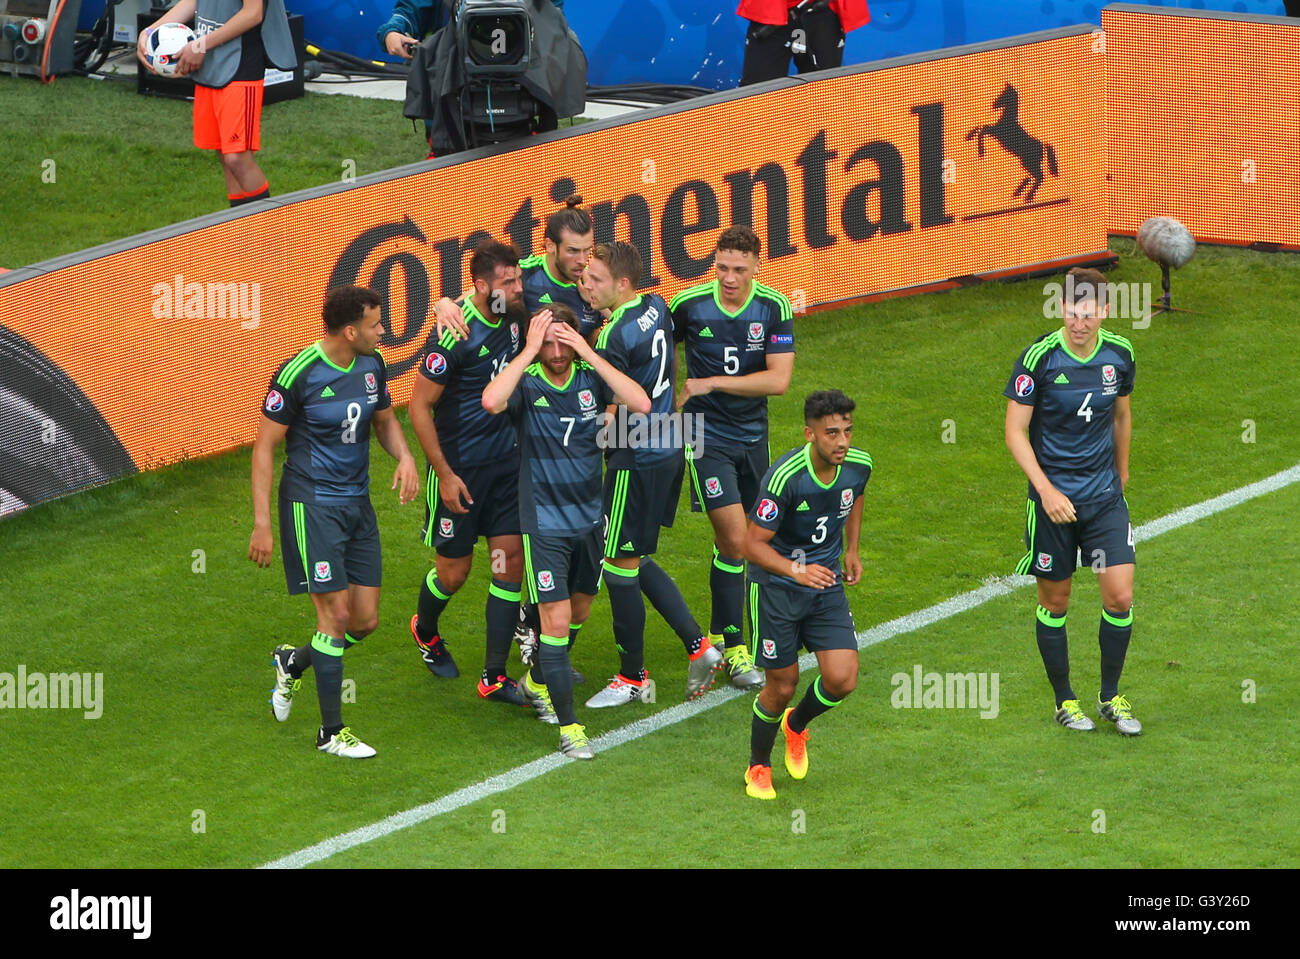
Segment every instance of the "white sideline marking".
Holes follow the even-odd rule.
[[[439,798],[371,824],[333,837],[267,864],[260,868],[302,868],[343,851],[524,784],[572,761],[554,753]],[[1007,576],[934,605],[878,625],[858,634],[859,648],[865,648],[896,636],[913,632],[1007,594],[1034,581],[1032,576]],[[1134,529],[1135,541],[1144,541],[1300,481],[1300,464],[1262,480],[1182,509]],[[670,726],[747,693],[728,685],[692,702],[682,703],[593,739],[592,747],[599,753]],[[798,660],[801,672],[816,665],[815,655],[807,653]]]

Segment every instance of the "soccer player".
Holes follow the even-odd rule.
[[[803,780],[808,772],[808,723],[842,702],[856,687],[858,668],[857,635],[843,586],[859,582],[863,567],[858,552],[863,492],[873,468],[869,454],[851,445],[855,402],[837,389],[810,393],[804,406],[806,444],[779,457],[764,477],[745,538],[745,554],[749,562],[751,635],[756,660],[766,671],[767,681],[753,704],[750,763],[745,778],[747,795],[757,799],[774,799],[770,757],[779,726],[785,737],[785,766],[792,779]],[[801,646],[815,653],[820,672],[795,708],[787,708],[798,683],[798,657]]]
[[[560,750],[572,758],[595,758],[583,726],[577,723],[568,650],[573,629],[585,622],[599,584],[601,545],[601,453],[599,438],[605,407],[616,401],[643,415],[650,411],[650,401],[642,387],[597,355],[578,331],[577,316],[561,303],[532,317],[523,351],[483,390],[482,407],[495,415],[508,411],[517,428],[521,450],[519,502],[528,589],[531,601],[539,607],[541,633],[538,654],[520,686],[525,697],[544,719],[552,714],[561,728]]]
[[[179,76],[193,75],[195,83],[193,114],[194,147],[219,152],[231,208],[270,197],[269,184],[254,157],[260,146],[260,123],[267,61],[285,70],[295,69],[297,57],[282,0],[181,0],[139,35],[137,57],[145,64],[145,45],[151,33],[164,22],[193,23],[197,40],[183,50],[176,70]]]
[[[583,283],[595,307],[612,311],[596,342],[597,353],[638,382],[651,398],[652,410],[648,417],[631,416],[622,407],[612,411],[607,438],[609,451],[603,501],[605,523],[604,580],[608,587],[615,638],[620,657],[620,669],[609,685],[586,702],[592,708],[618,706],[640,698],[646,679],[644,664],[645,593],[684,643],[688,657],[687,700],[711,688],[723,655],[706,641],[675,583],[653,560],[661,527],[670,527],[675,517],[684,469],[682,420],[673,413],[676,359],[669,308],[658,294],[637,294],[643,265],[636,247],[626,242],[596,245],[583,273]]]
[[[715,534],[710,584],[712,607],[709,642],[723,643],[731,683],[744,689],[764,682],[743,639],[745,515],[754,503],[759,483],[769,464],[767,396],[783,394],[789,387],[795,358],[791,303],[783,294],[756,281],[761,241],[748,226],[734,226],[721,232],[715,250],[715,281],[686,289],[671,304],[676,338],[685,340],[687,377],[676,404],[701,424],[699,448],[688,452],[693,510],[706,509]]]
[[[1130,397],[1136,372],[1131,342],[1100,327],[1108,312],[1105,276],[1095,270],[1076,268],[1068,273],[1061,304],[1064,326],[1039,338],[1020,355],[1004,393],[1008,398],[1005,426],[1005,443],[1029,481],[1025,536],[1028,549],[1016,572],[1037,576],[1037,643],[1056,699],[1056,721],[1070,730],[1095,730],[1070,685],[1066,618],[1077,551],[1081,550],[1098,574],[1102,604],[1099,638],[1102,677],[1097,712],[1125,735],[1138,735],[1142,729],[1127,698],[1119,694],[1118,686],[1131,636],[1135,555],[1133,533],[1124,492],[1128,480],[1131,427]]]
[[[437,562],[420,587],[417,614],[411,619],[411,630],[425,663],[436,676],[455,677],[459,671],[439,632],[439,616],[469,576],[475,543],[480,535],[486,537],[493,564],[485,614],[486,636],[485,668],[478,684],[478,696],[521,706],[526,705],[505,670],[520,599],[522,548],[518,518],[518,446],[510,422],[484,412],[481,401],[483,389],[520,351],[525,314],[517,251],[491,239],[479,245],[469,262],[475,290],[463,307],[470,324],[470,337],[459,341],[451,333],[431,337],[410,399],[411,422],[429,463],[426,488],[427,520],[423,535],[425,545],[435,547]]]
[[[572,195],[567,199],[564,207],[552,213],[547,219],[544,231],[545,252],[521,260],[525,308],[530,316],[556,302],[566,304],[579,317],[582,335],[592,342],[605,317],[584,298],[580,282],[594,240],[594,226],[590,214],[581,208],[582,196]],[[530,664],[536,647],[539,627],[536,609],[526,601],[522,604],[514,639],[519,643],[524,664]],[[450,298],[442,297],[434,304],[436,327],[440,335],[448,329],[460,338],[468,334],[462,308]],[[585,677],[574,668],[574,682],[585,683]]]
[[[564,207],[552,213],[547,219],[544,231],[544,252],[521,259],[525,307],[530,315],[555,303],[564,303],[579,317],[582,335],[591,341],[604,320],[602,313],[591,305],[583,295],[580,281],[594,242],[594,226],[590,214],[581,208],[582,196],[574,195],[567,199]],[[434,305],[436,323],[440,333],[450,328],[456,336],[465,336],[468,330],[461,307],[449,297],[441,297]]]
[[[369,439],[372,425],[383,448],[399,462],[392,481],[403,505],[419,493],[418,471],[391,406],[384,362],[376,348],[383,331],[379,296],[369,289],[347,285],[330,291],[323,306],[324,337],[280,366],[269,386],[252,458],[252,494],[255,518],[248,556],[260,567],[270,566],[274,548],[270,509],[274,446],[286,439],[287,450],[279,491],[279,517],[284,569],[290,595],[308,592],[317,613],[316,630],[310,642],[297,648],[286,644],[273,651],[275,681],[270,702],[276,720],[287,721],[304,670],[313,666],[322,717],[316,743],[320,751],[349,758],[366,758],[376,754],[343,724],[341,710],[343,652],[376,629],[381,578],[380,538],[369,494]]]

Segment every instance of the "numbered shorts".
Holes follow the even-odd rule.
[[[594,529],[587,533],[570,536],[523,534],[526,588],[528,600],[535,605],[568,599],[575,594],[595,595],[599,589],[602,558],[601,554],[602,540],[599,529]]]
[[[699,450],[699,458],[691,459],[692,450],[687,449],[687,466],[691,474],[692,512],[709,511],[728,505],[739,504],[748,512],[756,501],[762,480],[770,464],[768,444],[765,440],[754,444],[735,444],[729,447],[716,444],[705,444]]]
[[[288,591],[291,595],[307,592],[322,593],[344,590],[350,585],[380,587],[382,576],[380,541],[375,512],[368,498],[344,505],[326,505],[296,502],[280,497],[279,514],[281,548]]]
[[[825,590],[807,590],[787,587],[773,583],[759,583],[751,579],[748,584],[748,594],[751,630],[751,653],[757,666],[766,669],[784,668],[796,664],[801,647],[812,652],[837,649],[857,649],[856,631],[843,586],[839,585]]]
[[[611,469],[606,472],[603,497],[603,513],[605,520],[604,556],[612,558],[648,556],[656,552],[660,529],[673,526],[686,465],[680,456],[656,465],[631,469]]]
[[[471,555],[479,536],[488,538],[520,534],[518,502],[519,463],[517,454],[512,454],[508,462],[458,469],[456,473],[466,485],[474,504],[460,503],[470,511],[462,515],[452,512],[440,498],[438,477],[431,466],[427,470],[426,495],[426,517],[421,536],[425,545],[434,547],[438,555],[450,559]]]
[[[1075,570],[1077,554],[1081,554],[1083,564],[1096,568],[1135,563],[1135,548],[1128,506],[1123,496],[1102,503],[1075,505],[1076,522],[1057,524],[1050,520],[1039,501],[1031,497],[1026,502],[1026,544],[1029,550],[1017,566],[1016,573],[1054,581],[1068,580]]]
[[[224,87],[214,88],[196,84],[194,90],[193,117],[193,135],[195,148],[219,150],[225,155],[260,150],[260,120],[264,90],[264,81],[259,79],[250,81],[232,81]]]

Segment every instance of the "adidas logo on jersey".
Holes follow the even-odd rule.
[[[1068,384],[1069,380],[1063,372],[1058,374],[1056,378],[1053,382],[1056,384]]]
[[[706,326],[700,331],[699,336],[702,338],[714,338],[710,328]]]
[[[553,302],[551,295],[549,293],[545,293],[539,298],[538,303],[549,303]]]
[[[321,398],[326,398],[333,397],[335,394],[333,390],[328,386],[324,388],[321,394]]]
[[[537,398],[534,403],[534,407],[549,407],[549,403],[546,397],[542,396]]]
[[[480,349],[478,356],[481,357],[488,355],[490,351],[484,344]]]
[[[795,511],[808,511],[810,508],[806,501],[802,501]]]

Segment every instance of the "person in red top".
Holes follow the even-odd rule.
[[[799,74],[837,67],[842,64],[845,34],[870,21],[867,0],[740,0],[737,15],[750,21],[747,34],[740,86],[781,78],[788,74],[792,55]]]

